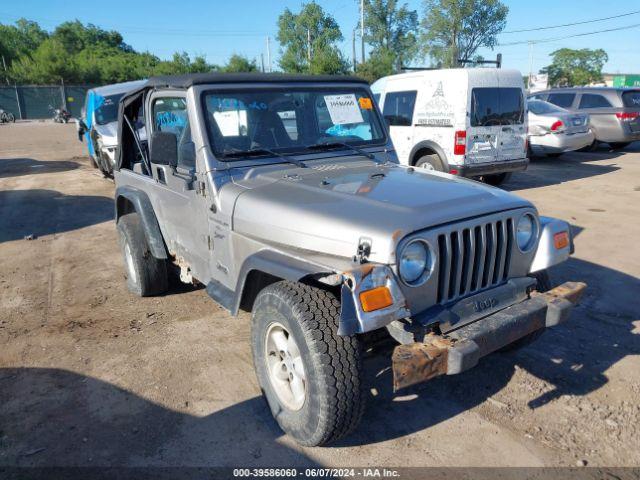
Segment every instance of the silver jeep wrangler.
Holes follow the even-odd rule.
[[[568,223],[540,216],[529,202],[493,187],[441,173],[399,165],[384,122],[366,82],[355,78],[250,74],[196,74],[183,76],[151,78],[144,86],[124,96],[119,105],[119,144],[116,169],[116,218],[130,291],[142,296],[161,294],[168,288],[168,276],[175,272],[183,282],[203,284],[211,297],[235,315],[241,309],[252,312],[252,350],[257,378],[272,412],[282,429],[303,445],[322,445],[353,431],[362,416],[365,396],[362,375],[362,353],[369,340],[382,334],[397,341],[391,360],[395,390],[444,374],[453,375],[475,366],[484,354],[529,343],[546,328],[564,321],[586,285],[570,282],[552,289],[545,269],[567,259],[573,247]],[[138,134],[146,127],[146,142]]]

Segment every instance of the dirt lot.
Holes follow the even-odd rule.
[[[127,292],[113,221],[113,185],[89,165],[72,125],[33,123],[0,127],[0,465],[250,466],[254,465],[395,466],[483,465],[572,466],[584,459],[592,466],[640,465],[640,278],[640,151],[637,146],[623,153],[570,154],[561,159],[535,161],[528,172],[515,175],[506,188],[534,201],[541,213],[567,219],[574,225],[576,257],[553,272],[556,282],[572,279],[588,281],[589,292],[569,323],[545,334],[540,341],[514,354],[495,354],[483,360],[478,368],[458,376],[440,378],[400,396],[391,394],[389,371],[376,375],[386,362],[375,357],[366,361],[372,389],[365,420],[356,434],[329,448],[300,448],[279,431],[259,393],[251,363],[247,316],[232,318],[208,298],[204,290],[176,289],[161,298],[136,299]]]

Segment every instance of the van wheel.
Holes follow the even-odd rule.
[[[356,336],[341,336],[337,334],[340,311],[340,303],[334,295],[326,291],[299,283],[282,281],[268,286],[258,294],[252,310],[252,345],[254,365],[259,384],[274,417],[282,429],[302,445],[317,446],[332,442],[353,431],[361,419],[364,408],[364,397],[362,385],[362,367],[360,338]]]
[[[506,172],[501,174],[483,175],[483,181],[488,184],[494,186],[498,186],[509,180],[513,174],[510,172]]]
[[[143,297],[157,295],[165,292],[168,288],[168,280],[166,264],[164,260],[155,258],[149,248],[139,215],[135,213],[130,213],[123,216],[118,220],[117,227],[119,238],[127,275],[127,285],[131,292]]]
[[[629,146],[631,142],[615,142],[613,143],[609,143],[610,148],[613,150],[621,150]]]
[[[534,342],[544,333],[545,329],[543,328],[531,333],[500,349],[499,352],[510,352],[518,350]],[[547,270],[543,271],[537,272],[528,275],[536,279],[537,283],[536,286],[536,290],[540,292],[545,292],[551,290],[552,286],[551,279]]]
[[[444,166],[438,154],[429,154],[421,157],[416,161],[414,166],[417,168],[421,168],[427,170],[433,170],[437,171],[444,172]]]

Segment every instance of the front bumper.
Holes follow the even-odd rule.
[[[557,325],[567,320],[572,308],[579,300],[587,285],[580,282],[567,282],[545,293],[533,292],[529,298],[444,335],[427,334],[423,341],[400,345],[393,350],[392,362],[395,390],[426,381],[437,376],[458,374],[475,366],[481,358],[537,330]]]
[[[523,171],[527,169],[529,162],[528,158],[508,161],[493,162],[485,164],[479,163],[481,164],[450,165],[450,169],[456,169],[459,176],[468,177],[473,177],[485,175],[505,173],[519,171]]]

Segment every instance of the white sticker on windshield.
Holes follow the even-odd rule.
[[[341,95],[325,95],[324,97],[332,122],[336,125],[360,123],[363,123],[363,118],[355,96],[354,94],[345,94]]]

